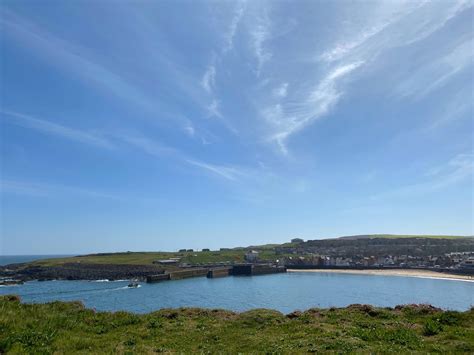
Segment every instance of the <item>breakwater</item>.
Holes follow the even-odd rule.
[[[281,267],[269,264],[241,264],[239,265],[234,265],[231,270],[231,275],[235,276],[246,275],[246,276],[259,275],[277,273],[286,272],[286,267]]]
[[[229,276],[231,272],[232,268],[230,267],[222,267],[220,268],[213,268],[208,271],[207,276],[208,278],[212,278],[225,277]]]
[[[209,278],[225,277],[230,276],[251,276],[286,272],[286,267],[277,266],[269,264],[239,264],[228,267],[208,268],[191,268],[183,270],[168,272],[163,274],[149,275],[146,279],[147,283],[151,283],[172,280],[176,280],[185,278],[206,276]]]

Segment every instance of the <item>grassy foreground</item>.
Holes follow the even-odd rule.
[[[429,306],[400,306],[393,309],[356,305],[345,308],[315,309],[284,315],[276,311],[260,309],[241,313],[221,310],[193,309],[166,309],[143,315],[138,315],[124,312],[108,313],[85,309],[80,302],[57,302],[46,304],[22,304],[17,296],[2,296],[0,300],[0,353],[143,353],[166,352],[193,353],[197,352],[242,353],[302,353],[322,351],[343,352],[397,352],[447,352],[474,353],[474,308],[466,312],[443,311]]]

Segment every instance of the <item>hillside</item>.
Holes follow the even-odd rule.
[[[365,239],[386,238],[391,239],[412,238],[435,239],[457,239],[470,238],[474,238],[474,236],[466,236],[444,235],[405,235],[385,234],[373,234],[369,235],[361,235],[347,236],[339,237],[339,239]]]
[[[220,250],[206,251],[178,252],[125,252],[92,254],[73,257],[49,259],[37,261],[30,264],[45,266],[50,266],[61,265],[69,263],[146,265],[152,264],[155,260],[177,257],[182,257],[182,262],[190,264],[207,263],[230,262],[243,262],[246,251],[251,250],[258,250],[261,258],[265,260],[272,261],[277,259],[282,256],[281,248],[290,248],[297,247],[301,249],[307,248],[309,252],[315,252],[311,246],[318,245],[323,250],[327,247],[331,247],[335,245],[345,246],[358,245],[366,240],[369,243],[377,239],[389,239],[386,245],[391,245],[391,240],[395,241],[400,239],[401,243],[405,245],[411,240],[416,244],[421,244],[425,238],[428,242],[432,240],[435,245],[440,245],[444,241],[451,246],[467,246],[474,251],[474,237],[458,236],[443,236],[374,234],[376,235],[370,235],[347,236],[336,238],[311,240],[301,243],[267,244],[233,248],[223,248]]]
[[[474,238],[464,237],[372,235],[313,240],[294,240],[290,243],[221,249],[212,251],[201,251],[183,250],[176,252],[135,252],[105,253],[41,260],[28,263],[0,267],[0,277],[25,281],[35,279],[43,280],[54,279],[86,280],[99,279],[128,279],[137,278],[144,279],[148,276],[177,270],[184,267],[211,267],[238,264],[246,261],[245,254],[252,250],[257,251],[259,263],[273,263],[277,261],[289,267],[295,266],[326,267],[341,266],[358,268],[388,266],[448,269],[452,270],[474,253]]]
[[[178,353],[256,353],[277,352],[281,353],[336,352],[340,353],[363,352],[413,352],[474,353],[474,308],[466,312],[443,311],[427,305],[398,306],[394,308],[375,308],[371,306],[355,305],[346,308],[314,309],[284,315],[277,311],[260,309],[239,313],[229,311],[191,308],[185,309],[166,309],[143,315],[132,314],[124,312],[108,313],[85,309],[80,302],[37,304],[22,304],[16,296],[2,296],[0,300],[0,353],[151,353],[155,352]]]

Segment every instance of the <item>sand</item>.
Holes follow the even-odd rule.
[[[401,269],[366,269],[362,270],[356,269],[288,269],[287,272],[306,272],[329,273],[342,273],[347,274],[370,275],[392,276],[411,277],[425,278],[436,279],[444,279],[461,281],[474,282],[474,276],[470,275],[461,275],[425,270]]]

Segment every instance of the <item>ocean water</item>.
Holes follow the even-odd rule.
[[[281,274],[247,277],[249,276],[208,279],[203,277],[151,284],[142,283],[139,288],[127,288],[128,281],[62,281],[28,282],[22,285],[0,287],[0,294],[19,294],[24,302],[48,302],[58,300],[66,301],[81,300],[87,307],[105,311],[115,311],[122,310],[139,313],[149,312],[163,308],[186,307],[194,307],[217,308],[241,311],[257,308],[267,308],[279,310],[284,313],[316,307],[341,307],[356,303],[393,307],[400,304],[421,303],[430,304],[445,309],[466,310],[474,305],[474,282],[392,276],[353,275],[347,274],[294,272]]]
[[[33,261],[43,259],[55,258],[71,256],[73,255],[0,255],[0,266],[17,263],[21,263]]]

